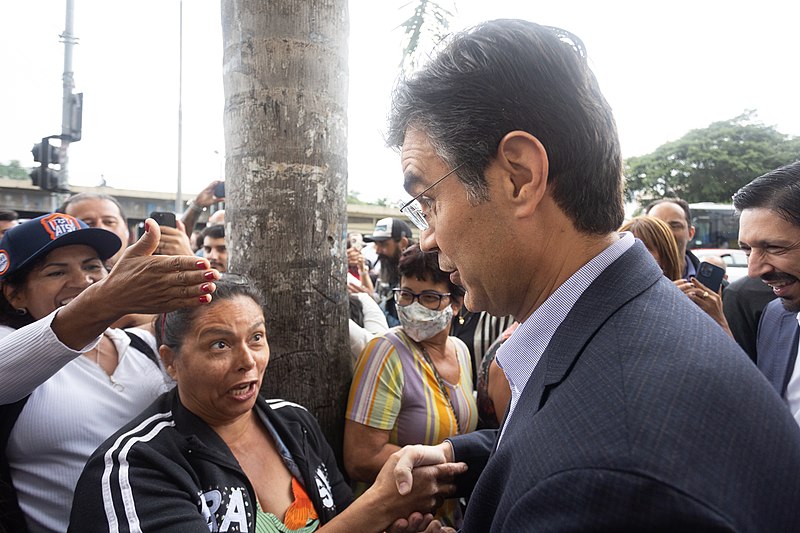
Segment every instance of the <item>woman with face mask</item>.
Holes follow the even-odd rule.
[[[372,483],[386,460],[403,446],[414,444],[434,445],[453,435],[474,431],[477,424],[477,410],[474,398],[470,355],[466,346],[459,338],[449,336],[452,317],[460,308],[465,290],[450,281],[449,274],[440,270],[436,253],[423,253],[417,244],[405,250],[399,262],[400,286],[393,291],[401,325],[375,338],[366,345],[357,362],[347,407],[344,440],[344,465],[352,480],[359,482],[357,492]],[[460,526],[461,514],[456,500],[447,500],[437,515],[442,522],[456,527]]]

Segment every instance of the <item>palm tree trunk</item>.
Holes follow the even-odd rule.
[[[226,238],[229,250],[229,270],[252,277],[266,298],[265,310],[271,354],[263,394],[299,402],[316,415],[334,450],[340,451],[344,409],[351,376],[347,322],[348,308],[345,285],[346,267],[344,241],[346,226],[348,42],[348,0],[222,0],[225,105],[224,116],[226,151]]]

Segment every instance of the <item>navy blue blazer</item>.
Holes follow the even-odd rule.
[[[458,480],[461,493],[469,496],[463,532],[616,531],[800,531],[800,428],[770,385],[745,354],[721,328],[666,279],[646,248],[638,241],[592,283],[557,330],[525,388],[498,449],[492,451],[497,430],[486,430],[452,438],[456,461],[466,461],[470,470]]]
[[[780,300],[774,300],[765,307],[758,326],[757,343],[757,365],[781,397],[785,397],[786,389],[794,367],[798,349],[798,335],[800,331],[796,317],[797,313],[786,311]]]

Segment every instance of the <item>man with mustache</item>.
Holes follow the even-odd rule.
[[[796,365],[798,346],[800,311],[800,160],[761,176],[739,190],[733,197],[734,206],[740,214],[739,245],[749,255],[748,276],[759,279],[771,287],[778,298],[767,304],[760,319],[757,338],[756,363],[776,390],[786,401],[795,419],[800,423],[800,365]]]

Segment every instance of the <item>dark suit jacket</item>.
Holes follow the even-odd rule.
[[[527,384],[497,450],[491,454],[495,430],[487,430],[452,438],[456,460],[468,462],[469,470],[459,481],[459,490],[470,495],[463,532],[591,531],[800,531],[800,429],[779,397],[739,347],[705,314],[665,278],[645,247],[638,241],[586,290],[555,334]]]
[[[757,330],[761,315],[766,305],[776,297],[771,288],[758,278],[745,277],[735,281],[725,288],[722,298],[723,304],[723,311],[735,340],[741,346],[754,362],[756,361]]]
[[[780,300],[774,300],[768,304],[763,313],[758,328],[757,351],[757,359],[758,367],[780,395],[784,397],[788,383],[795,365],[798,348],[798,335],[800,331],[796,317],[797,313],[786,311]]]

